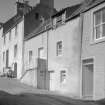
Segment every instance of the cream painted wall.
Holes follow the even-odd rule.
[[[5,44],[3,44],[2,49],[2,54],[5,50],[6,53],[6,50],[9,50],[9,66],[12,67],[13,67],[13,63],[16,62],[17,62],[17,78],[19,79],[22,75],[22,67],[23,59],[22,61],[23,57],[22,59],[23,49],[23,40],[24,30],[23,32],[24,26],[24,22],[22,19],[22,21],[18,23],[17,28],[17,34],[15,37],[15,27],[11,29],[11,40],[9,40],[9,32],[7,33],[6,34]],[[14,45],[16,45],[17,43],[17,50],[18,48],[17,53],[17,55],[14,59]],[[4,65],[5,68],[6,58],[5,56],[5,58],[5,61],[3,65]]]
[[[37,73],[36,75],[37,71],[38,57],[38,49],[43,47],[44,51],[43,55],[45,60],[47,60],[47,32],[45,32],[29,40],[25,41],[24,52],[24,70],[26,70],[23,72],[27,72],[25,71],[30,69],[36,70],[35,71],[35,75],[34,73],[35,78],[34,76],[35,81],[31,83],[33,84],[30,85],[37,87]],[[26,83],[29,84],[28,79],[31,78],[32,75],[28,72],[28,77],[26,73],[26,75],[21,81]],[[32,61],[29,65],[29,51],[31,50],[33,52]],[[26,79],[27,80],[24,79],[25,77]]]
[[[25,42],[24,59],[24,68],[25,70],[29,70],[30,68],[36,70],[37,64],[38,52],[38,48],[44,47],[44,51],[45,59],[47,59],[47,46],[48,48],[48,70],[50,71],[54,71],[54,73],[52,75],[52,85],[50,82],[49,90],[54,91],[59,91],[63,93],[68,94],[71,96],[80,96],[80,52],[81,42],[80,21],[80,17],[71,20],[64,25],[56,29],[45,32],[33,38],[26,41]],[[63,43],[63,52],[62,56],[56,56],[56,45],[57,41],[62,41]],[[60,71],[62,70],[66,70],[67,72],[66,80],[64,83],[60,83]],[[29,72],[21,81],[30,85],[28,80],[30,79],[32,75],[29,75]],[[32,62],[29,66],[29,51],[32,50],[33,52]],[[35,82],[31,84],[32,85],[36,87],[37,87],[37,78],[36,73],[34,76],[36,76],[35,78]],[[47,37],[48,39],[48,47],[47,44]],[[49,84],[48,82],[47,86]]]
[[[104,3],[100,5],[99,5],[92,9],[84,13],[83,26],[83,33],[82,48],[82,59],[93,58],[94,60],[94,79],[93,83],[94,81],[93,86],[94,87],[93,90],[94,90],[93,95],[93,99],[100,99],[105,97],[105,37],[104,39],[97,42],[94,42],[93,38],[92,40],[93,36],[93,13],[98,10],[105,7],[105,3]]]
[[[63,93],[63,94],[67,94],[77,96],[81,95],[80,94],[80,55],[81,39],[80,22],[80,17],[74,18],[76,19],[71,20],[64,25],[56,29],[52,30],[49,32],[48,45],[48,70],[50,71],[54,71],[52,75],[53,78],[52,83],[53,84],[49,84],[53,86],[50,90],[57,91],[59,91]],[[58,41],[62,41],[63,45],[63,51],[61,56],[57,56],[56,53],[56,45]],[[61,83],[60,80],[61,77],[60,72],[63,70],[67,71],[66,72],[66,78],[65,82]]]

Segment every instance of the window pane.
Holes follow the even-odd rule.
[[[17,55],[17,45],[15,45],[14,48],[14,57],[18,56]]]
[[[62,53],[62,41],[58,41],[60,42],[57,42],[57,56],[61,55]]]
[[[42,47],[43,48],[39,48],[38,51],[38,57],[41,59],[46,59],[45,55],[44,54],[44,48]]]
[[[31,63],[32,59],[32,51],[29,51],[29,63]]]
[[[96,39],[100,38],[101,31],[101,27],[99,26],[97,27],[96,28]]]
[[[95,25],[97,25],[101,23],[101,11],[99,11],[95,13]]]
[[[64,82],[66,78],[66,71],[61,71],[61,82]]]
[[[103,28],[102,36],[105,37],[105,25],[104,23],[102,28]]]
[[[9,40],[11,40],[11,30],[9,33]]]
[[[103,9],[102,12],[102,21],[105,22],[105,9]]]

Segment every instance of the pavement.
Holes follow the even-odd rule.
[[[21,82],[15,79],[1,78],[0,79],[0,105],[105,105],[105,101],[104,99],[99,101],[87,101],[83,100],[75,99],[61,95],[57,93],[53,92],[51,92],[43,90],[36,89],[32,87],[28,86],[24,84],[20,83]]]

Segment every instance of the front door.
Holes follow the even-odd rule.
[[[82,94],[84,98],[90,98],[91,97],[92,99],[93,95],[93,68],[94,70],[93,65],[92,63],[89,64],[88,62],[87,64],[83,64],[82,71],[82,78],[83,76],[82,81],[83,79],[82,83],[83,81],[82,86]]]

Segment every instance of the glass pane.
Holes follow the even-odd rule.
[[[97,25],[101,23],[101,11],[99,11],[95,13],[95,25]]]
[[[105,25],[104,23],[102,28],[103,28],[102,36],[105,37]]]
[[[105,9],[103,9],[102,12],[102,21],[105,22]]]
[[[62,53],[62,41],[59,41],[57,44],[57,55],[61,55]]]
[[[97,27],[96,28],[96,39],[100,38],[101,31],[101,27],[99,26]]]

